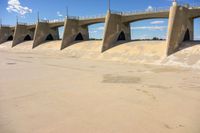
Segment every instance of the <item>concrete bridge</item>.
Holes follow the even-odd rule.
[[[194,19],[200,17],[200,7],[196,6],[197,7],[184,6],[178,5],[175,1],[169,9],[153,10],[151,11],[126,13],[120,12],[113,12],[109,10],[106,16],[100,17],[90,18],[68,17],[64,20],[58,21],[40,21],[35,24],[25,24],[19,23],[14,27],[5,26],[1,26],[0,31],[0,43],[13,39],[13,47],[19,44],[24,41],[29,40],[33,40],[33,48],[37,47],[47,40],[55,40],[59,39],[59,35],[58,28],[64,26],[64,30],[63,37],[61,45],[61,50],[69,46],[74,44],[79,41],[89,40],[88,26],[93,24],[100,23],[105,23],[105,27],[102,47],[102,52],[103,52],[113,47],[123,43],[131,40],[131,32],[130,23],[147,19],[167,18],[169,19],[168,26],[168,33],[166,41],[167,48],[166,51],[166,55],[174,54],[178,49],[181,45],[183,41],[193,40],[194,24]]]

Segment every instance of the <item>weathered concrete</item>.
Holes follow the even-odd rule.
[[[127,23],[129,23],[143,20],[148,19],[153,19],[168,18],[169,16],[169,11],[163,11],[159,12],[147,12],[135,14],[125,15],[123,15],[122,22]]]
[[[14,28],[1,26],[0,29],[0,44],[5,42],[9,40],[13,40]]]
[[[80,21],[79,20],[67,19],[65,20],[64,33],[63,38],[61,46],[61,50],[71,45],[77,41],[85,40],[89,40],[89,38],[88,25],[80,25]]]
[[[106,17],[106,21],[104,34],[103,43],[102,52],[103,52],[119,44],[119,43],[116,42],[121,41],[129,41],[131,40],[131,36],[130,25],[129,23],[123,23],[122,20],[122,15],[116,14],[111,14],[111,13],[109,10]],[[120,37],[121,36],[123,37]]]
[[[131,34],[130,23],[147,19],[169,18],[168,31],[166,42],[167,47],[166,50],[166,55],[172,54],[178,50],[181,45],[184,41],[193,40],[194,38],[194,19],[200,16],[200,7],[179,6],[175,1],[169,11],[167,10],[143,12],[139,13],[114,13],[110,11],[107,13],[106,17],[93,18],[83,19],[78,18],[70,17],[64,21],[56,22],[54,21],[38,22],[36,26],[34,25],[20,25],[18,24],[15,28],[14,38],[12,46],[15,46],[23,41],[28,35],[32,40],[34,37],[33,45],[33,49],[47,40],[59,40],[59,35],[58,28],[64,25],[64,33],[61,46],[61,50],[75,43],[80,41],[89,40],[88,26],[93,24],[100,23],[105,23],[105,28],[103,40],[102,52],[103,52],[113,47],[123,43],[131,40]],[[9,27],[0,27],[0,43],[7,41],[9,37],[12,37],[14,29]],[[35,28],[35,33],[33,32]]]
[[[188,8],[176,5],[173,5],[170,9],[168,32],[167,41],[166,40],[167,46],[167,55],[173,54],[173,53],[177,51],[183,41],[192,40],[193,40],[193,34],[194,30],[193,27],[194,23],[193,22],[193,18],[191,18],[189,14],[190,10]]]
[[[17,24],[15,28],[14,37],[13,41],[12,46],[13,47],[24,41],[31,40],[33,40],[35,30],[35,26],[30,26],[19,24]]]
[[[59,34],[58,27],[63,26],[60,24],[55,24],[54,22],[52,26],[50,23],[44,22],[38,22],[36,26],[36,30],[35,32],[33,44],[33,48],[37,47],[38,46],[47,40],[58,40],[59,38]]]
[[[158,12],[153,12],[155,13],[150,12],[137,14],[124,15],[118,14],[113,14],[109,11],[106,17],[106,23],[104,35],[102,51],[103,52],[107,50],[124,42],[130,41],[131,39],[130,23],[142,20],[156,18],[168,18],[169,14],[169,12],[168,11]],[[125,38],[120,38],[123,33],[125,36]]]
[[[96,18],[92,19],[87,19],[83,20],[73,19],[67,19],[65,20],[64,33],[62,42],[61,46],[61,50],[79,41],[84,41],[89,40],[89,36],[88,27],[90,25],[99,23],[103,23],[105,22],[105,18]]]

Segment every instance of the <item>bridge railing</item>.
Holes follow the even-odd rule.
[[[68,19],[79,20],[79,17],[77,16],[67,16],[66,18]]]
[[[10,25],[0,24],[0,28],[1,27],[11,28],[13,26]]]
[[[101,15],[89,16],[80,16],[79,19],[80,20],[93,19],[104,18],[105,16],[105,14],[99,14]]]
[[[49,20],[50,23],[55,23],[60,22],[64,22],[64,19],[55,19],[53,20]]]
[[[49,23],[49,20],[43,19],[38,20],[41,22],[48,23]]]
[[[18,25],[29,25],[27,23],[23,22],[17,22]]]
[[[36,25],[36,23],[29,23],[26,25]]]
[[[111,13],[114,14],[122,15],[122,12],[114,10],[111,10]]]
[[[151,8],[144,10],[138,10],[126,12],[122,12],[122,15],[126,16],[129,15],[139,14],[150,13],[164,12],[169,11],[169,8],[171,7],[163,7],[161,8]]]
[[[200,9],[200,2],[196,2],[196,3],[189,4],[189,7],[193,9]]]

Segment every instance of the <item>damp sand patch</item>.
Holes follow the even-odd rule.
[[[9,62],[5,64],[9,65],[16,65],[18,63]]]
[[[163,68],[152,69],[151,71],[155,73],[164,73],[173,72],[171,73],[176,72],[183,72],[188,71],[188,70],[180,68],[167,67],[163,67]]]
[[[139,77],[131,76],[127,76],[117,75],[105,74],[107,75],[103,75],[103,79],[102,82],[105,83],[118,83],[121,84],[119,83],[124,84],[137,84],[141,82],[141,79]]]

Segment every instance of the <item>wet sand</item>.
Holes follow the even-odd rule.
[[[94,50],[87,55],[81,49],[86,46],[79,46],[75,49],[71,47],[67,50],[60,52],[54,49],[60,46],[41,46],[34,50],[31,50],[29,45],[22,45],[12,49],[5,45],[0,46],[0,133],[95,133],[174,133],[200,133],[200,71],[195,69],[181,67],[146,64],[118,62],[117,53],[115,57],[112,61],[104,60],[105,57],[110,58],[109,51],[100,57],[95,53],[101,46],[94,46]],[[88,55],[96,57],[91,60]],[[79,58],[82,54],[84,58]],[[162,56],[158,56],[160,60]]]

